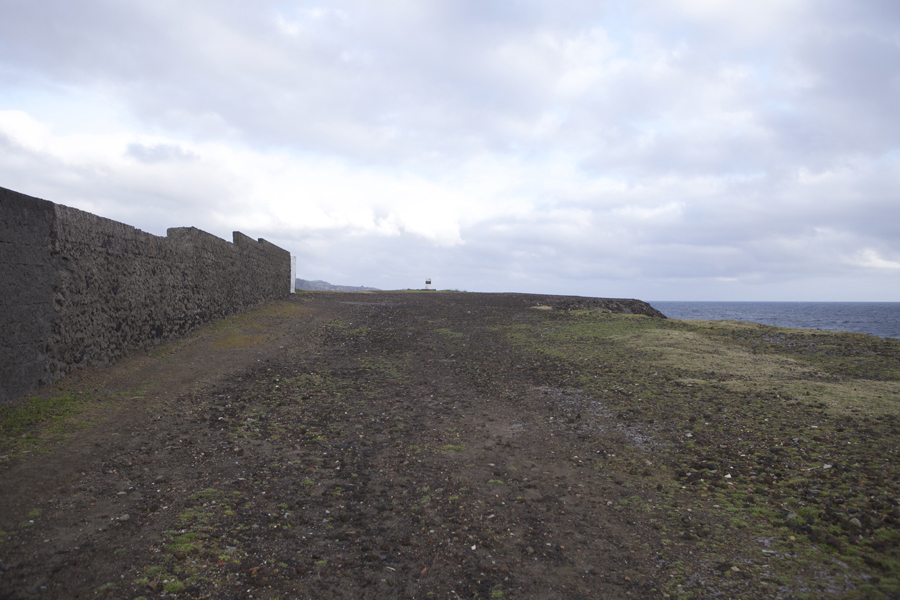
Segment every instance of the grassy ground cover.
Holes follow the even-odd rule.
[[[896,597],[900,592],[900,529],[900,460],[900,342],[856,334],[784,329],[747,323],[663,320],[586,311],[543,312],[540,319],[506,327],[507,337],[521,350],[520,360],[556,364],[558,379],[598,398],[624,425],[641,429],[653,444],[611,449],[597,439],[609,459],[597,468],[651,478],[667,491],[668,503],[660,506],[664,536],[690,550],[695,567],[674,570],[667,591],[703,597],[714,588],[702,581],[716,571],[727,577],[754,578],[773,587],[788,586],[800,597],[816,597],[825,590],[849,597]],[[735,537],[753,541],[747,548],[733,542]]]

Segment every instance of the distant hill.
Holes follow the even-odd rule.
[[[311,281],[297,278],[294,289],[308,291],[346,291],[350,292],[369,291],[380,291],[376,288],[367,287],[361,286],[352,286],[334,285],[321,280],[315,280]]]

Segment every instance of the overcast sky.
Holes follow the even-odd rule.
[[[626,1],[340,0],[323,3],[256,0],[0,0],[0,185],[165,235],[167,227],[194,226],[230,240],[234,230],[278,244],[298,257],[298,277],[388,289],[423,287],[426,276],[440,289],[532,292],[662,300],[900,300],[900,2],[894,0],[631,0]]]

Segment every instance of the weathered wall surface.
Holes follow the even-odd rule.
[[[93,363],[107,364],[127,351],[184,335],[202,323],[248,309],[264,301],[288,296],[291,277],[291,254],[263,240],[256,241],[236,231],[233,244],[194,228],[173,228],[164,239],[105,218],[0,188],[0,404],[43,384],[52,382],[74,369]]]
[[[49,360],[51,332],[55,313],[53,304],[55,291],[58,286],[58,273],[49,260],[50,233],[54,217],[53,204],[28,197],[19,196],[0,187],[0,403],[4,403],[39,383],[48,382],[46,366]]]

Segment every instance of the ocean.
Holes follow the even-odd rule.
[[[900,302],[706,302],[650,301],[649,304],[670,318],[681,319],[720,320],[724,319],[753,322],[780,327],[859,332],[885,338],[900,338]]]

